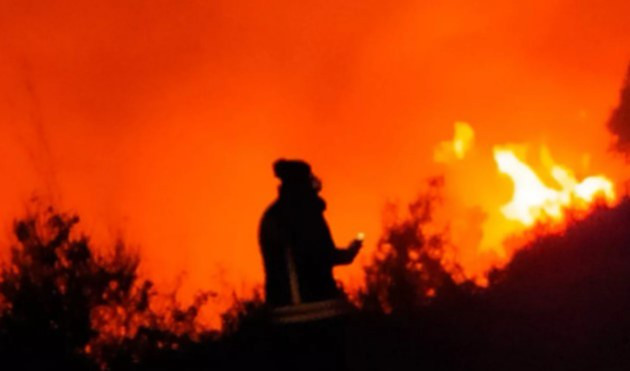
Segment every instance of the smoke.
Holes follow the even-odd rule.
[[[613,112],[608,122],[608,128],[616,137],[613,147],[616,150],[626,154],[630,160],[630,67],[629,65],[624,85],[621,91],[619,105]]]

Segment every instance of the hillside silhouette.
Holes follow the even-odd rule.
[[[386,229],[380,241],[391,247],[366,268],[366,288],[356,296],[361,308],[349,321],[346,346],[350,370],[400,370],[411,369],[444,370],[630,370],[630,200],[626,199],[614,208],[600,207],[584,220],[572,222],[563,234],[539,238],[517,254],[508,266],[492,274],[490,286],[485,290],[468,283],[456,284],[439,263],[442,237],[423,233],[435,203],[433,194],[426,194],[410,205],[410,217]],[[7,370],[99,370],[185,370],[260,369],[284,352],[274,344],[273,328],[265,322],[261,297],[238,301],[223,315],[224,331],[220,333],[199,330],[195,325],[196,315],[210,293],[204,293],[192,306],[181,308],[173,301],[166,311],[158,312],[149,303],[159,296],[150,282],[137,277],[138,258],[119,242],[108,257],[95,253],[87,236],[72,237],[78,218],[49,210],[39,215],[29,216],[15,223],[15,245],[11,249],[11,262],[3,267],[0,284],[0,355]]]

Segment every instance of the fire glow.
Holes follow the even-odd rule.
[[[488,174],[480,175],[482,183],[465,185],[457,191],[464,190],[467,200],[466,211],[461,212],[461,205],[447,205],[443,222],[448,225],[454,245],[448,257],[463,269],[465,276],[483,286],[487,284],[486,274],[493,268],[501,267],[508,263],[515,252],[524,247],[539,230],[545,233],[561,232],[570,220],[584,217],[597,205],[613,206],[618,200],[613,179],[604,175],[577,176],[575,171],[554,161],[548,148],[541,145],[539,152],[541,166],[534,166],[527,158],[525,149],[534,146],[492,145],[490,149],[473,148],[475,132],[471,125],[463,122],[456,122],[453,139],[439,143],[434,150],[434,160],[438,163],[446,164],[453,175],[476,169],[484,163],[492,164],[493,168]],[[499,197],[489,176],[495,178],[497,183],[506,178],[510,180],[511,192],[505,201],[496,202]],[[471,209],[480,210],[482,216],[474,228],[466,217]],[[470,188],[491,188],[492,192],[481,189],[478,194],[471,195]],[[470,183],[470,173],[466,174],[463,182]],[[473,239],[475,227],[481,237]],[[447,197],[453,197],[455,193],[449,192]],[[589,171],[582,168],[580,172]]]
[[[463,159],[467,153],[473,146],[475,136],[473,128],[468,124],[464,122],[456,122],[454,129],[454,137],[452,141],[444,141],[439,144],[434,153],[434,159],[436,162],[447,163],[453,159]]]
[[[552,188],[544,184],[534,170],[524,162],[518,159],[514,152],[506,148],[494,147],[494,158],[500,172],[510,177],[514,184],[514,191],[512,200],[502,207],[501,211],[506,218],[518,221],[526,226],[532,226],[536,223],[548,219],[555,221],[562,221],[566,210],[571,209],[583,210],[588,208],[599,198],[603,198],[608,203],[614,202],[616,198],[612,181],[604,176],[590,176],[579,182],[570,169],[554,163],[549,170],[552,177],[561,188]],[[543,148],[543,154],[548,152]]]
[[[330,230],[340,246],[353,238],[359,229],[367,236],[359,259],[370,260],[382,229],[381,212],[387,199],[409,200],[417,194],[421,180],[435,173],[432,146],[451,135],[440,132],[454,114],[474,121],[476,133],[459,124],[460,140],[446,144],[443,154],[464,167],[464,179],[445,183],[458,188],[446,195],[467,197],[466,208],[475,200],[484,214],[439,208],[457,231],[467,267],[481,266],[477,252],[483,249],[524,225],[503,215],[500,204],[509,202],[510,180],[496,171],[491,146],[483,149],[484,163],[479,163],[482,133],[513,134],[529,140],[544,130],[559,161],[575,170],[580,182],[587,173],[560,155],[554,136],[603,159],[605,150],[601,145],[609,135],[602,124],[616,100],[620,81],[627,66],[630,2],[622,0],[602,2],[370,2],[304,2],[176,1],[90,2],[74,0],[59,2],[5,1],[1,3],[0,88],[0,171],[8,181],[0,183],[0,224],[7,229],[35,193],[62,210],[76,211],[81,218],[80,227],[103,249],[119,238],[139,249],[143,274],[165,292],[181,286],[177,298],[189,304],[200,289],[224,292],[208,311],[208,322],[217,323],[221,311],[231,304],[233,290],[243,297],[264,282],[256,231],[262,213],[276,195],[276,183],[269,166],[279,157],[306,159],[323,181]],[[364,270],[359,263],[334,272],[346,287],[360,287]],[[608,177],[614,176],[618,194],[627,169],[605,160],[596,160]],[[554,185],[543,170],[538,173],[545,184]]]

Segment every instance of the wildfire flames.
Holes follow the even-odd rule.
[[[468,124],[464,122],[456,122],[454,130],[455,132],[453,141],[445,141],[440,143],[434,154],[434,160],[437,162],[447,163],[453,159],[463,159],[468,151],[471,149],[474,142],[475,134],[473,128]]]
[[[298,2],[176,1],[91,2],[73,0],[60,2],[1,1],[0,6],[0,172],[8,180],[0,183],[0,225],[7,230],[33,197],[81,216],[80,229],[101,249],[119,238],[139,250],[142,277],[152,280],[161,292],[176,290],[181,303],[193,303],[198,291],[219,291],[204,321],[219,326],[221,313],[232,304],[232,292],[244,297],[263,284],[264,274],[256,233],[263,211],[276,196],[277,184],[270,167],[278,157],[306,159],[324,183],[322,194],[327,203],[326,217],[337,245],[343,246],[362,230],[365,244],[355,264],[335,269],[335,275],[349,291],[363,285],[364,265],[371,261],[383,232],[382,210],[389,200],[410,200],[417,195],[420,182],[441,166],[461,177],[446,177],[444,196],[456,204],[436,207],[441,219],[451,226],[452,261],[464,267],[467,277],[482,277],[488,269],[509,260],[514,247],[509,239],[541,224],[563,226],[576,209],[586,213],[598,202],[613,203],[620,199],[628,168],[605,161],[610,133],[603,126],[618,98],[619,84],[627,68],[630,2],[621,0],[602,2],[443,2],[401,1]],[[492,147],[515,139],[531,141],[542,131],[559,164],[540,165],[511,146]],[[628,147],[627,104],[620,105],[609,125],[620,149]],[[590,152],[598,170],[577,165],[560,142]],[[0,262],[7,260],[10,233],[1,233]],[[455,124],[455,140],[448,132],[453,114],[472,121],[474,127],[462,121]],[[530,142],[530,156],[539,152]]]
[[[494,156],[499,172],[510,177],[514,184],[514,192],[512,200],[502,207],[501,211],[506,218],[518,221],[527,227],[548,219],[556,221],[563,220],[566,209],[588,209],[599,197],[603,197],[606,202],[613,202],[615,198],[614,186],[611,180],[603,176],[590,176],[579,182],[570,169],[556,164],[551,165],[549,172],[551,176],[556,182],[559,188],[550,187],[545,184],[531,167],[517,157],[513,151],[500,147],[494,147]],[[542,154],[548,153],[547,149],[543,147]]]
[[[477,243],[470,241],[470,234],[466,235],[461,232],[461,228],[451,228],[456,246],[448,256],[463,268],[466,276],[484,286],[487,282],[485,275],[491,268],[503,266],[510,260],[514,252],[526,245],[529,239],[526,233],[540,227],[547,232],[562,231],[569,219],[585,217],[596,205],[604,204],[611,206],[618,200],[613,180],[605,175],[592,175],[577,177],[575,171],[554,161],[547,146],[541,146],[539,152],[541,165],[539,172],[527,159],[525,146],[509,145],[494,145],[491,150],[483,153],[483,158],[491,153],[497,179],[507,175],[512,184],[511,196],[508,202],[502,203],[498,207],[484,204],[484,200],[478,200],[476,207],[481,209],[484,216],[481,228],[481,237]],[[439,143],[434,149],[434,160],[439,163],[450,164],[464,160],[473,149],[475,131],[471,125],[463,122],[456,122],[454,128],[454,136],[452,140]],[[457,213],[447,207],[446,223],[454,225],[467,223],[458,219]]]

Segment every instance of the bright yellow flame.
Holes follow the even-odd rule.
[[[468,123],[458,122],[455,126],[454,139],[439,143],[434,150],[434,160],[454,166],[447,169],[449,195],[436,215],[432,214],[435,232],[427,229],[427,233],[441,233],[446,229],[450,234],[450,245],[446,247],[442,261],[458,283],[470,278],[483,287],[488,285],[487,273],[493,268],[500,268],[509,263],[514,254],[542,233],[555,233],[564,230],[568,219],[577,220],[587,216],[597,203],[602,202],[611,207],[616,201],[615,186],[611,178],[602,175],[588,176],[587,172],[592,159],[588,153],[578,156],[579,172],[555,162],[546,146],[540,148],[540,167],[534,167],[525,160],[526,150],[532,144],[494,146],[492,150],[478,150],[473,157],[470,152],[476,138],[473,128]],[[500,198],[495,176],[507,175],[514,184],[510,201],[506,203]],[[491,163],[492,153],[497,169]],[[531,229],[540,225],[542,229]]]
[[[514,184],[513,199],[502,207],[501,211],[506,218],[517,221],[526,226],[531,226],[542,219],[562,220],[568,208],[585,209],[599,197],[603,197],[606,202],[611,202],[615,200],[614,184],[604,176],[594,176],[588,177],[579,182],[570,170],[554,163],[546,149],[542,151],[543,160],[549,167],[550,175],[558,184],[561,188],[557,189],[547,187],[533,169],[518,158],[512,150],[504,147],[494,147],[494,157],[500,172],[510,177]]]
[[[434,159],[436,162],[447,163],[455,159],[462,160],[474,144],[475,134],[473,128],[468,123],[462,122],[456,122],[454,126],[454,137],[452,141],[445,141],[438,144],[434,151]]]
[[[455,155],[458,159],[463,159],[466,153],[469,151],[473,144],[475,136],[474,131],[470,125],[466,123],[462,122],[455,122],[455,134],[453,142],[453,147]]]

